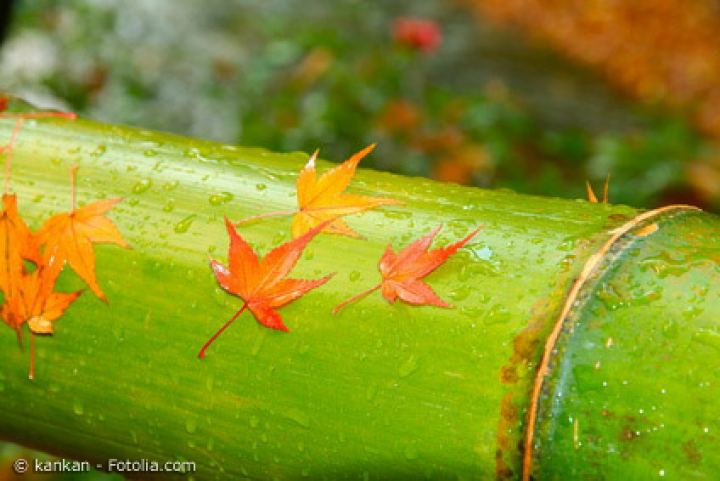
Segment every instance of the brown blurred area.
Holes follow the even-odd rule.
[[[644,101],[665,103],[669,107],[688,110],[699,127],[709,135],[720,139],[720,30],[720,2],[715,0],[480,0],[461,0],[498,23],[516,25],[575,59],[600,69],[608,81],[632,96]]]
[[[688,117],[702,133],[720,144],[720,0],[457,0],[473,9],[481,17],[502,25],[516,27],[574,60],[598,70],[608,82],[632,98],[650,104],[658,104]],[[700,196],[708,200],[716,199],[720,193],[720,157],[716,148],[705,157],[689,164],[686,171],[686,178]]]

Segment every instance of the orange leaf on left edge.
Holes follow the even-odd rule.
[[[58,319],[72,302],[80,295],[81,291],[70,293],[54,292],[54,286],[63,264],[52,259],[49,264],[41,263],[32,273],[24,272],[17,286],[10,295],[6,295],[5,303],[2,307],[2,316],[6,323],[17,328],[27,321],[32,332],[38,334],[49,334],[53,332],[52,322]]]
[[[0,289],[7,297],[12,289],[12,284],[23,275],[23,260],[28,260],[37,264],[40,260],[40,253],[37,242],[17,210],[17,199],[15,195],[6,194],[2,196],[3,210],[0,214],[0,257],[2,268],[0,272]]]

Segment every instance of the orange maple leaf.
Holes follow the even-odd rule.
[[[418,305],[434,305],[440,307],[453,307],[437,296],[430,286],[420,280],[441,265],[453,254],[467,243],[483,226],[479,227],[462,240],[444,247],[428,251],[433,240],[443,224],[395,254],[389,243],[378,265],[383,280],[374,287],[338,305],[332,312],[336,313],[347,304],[365,296],[381,288],[383,296],[390,302],[394,302],[398,297],[408,303]]]
[[[354,155],[344,163],[329,170],[318,178],[316,176],[316,162],[318,151],[313,154],[299,175],[297,182],[297,190],[299,210],[263,214],[240,221],[236,225],[262,218],[277,215],[295,215],[292,224],[292,237],[297,238],[323,222],[330,221],[323,231],[332,234],[346,235],[351,237],[360,238],[361,236],[355,232],[339,217],[359,213],[383,205],[403,204],[395,199],[365,196],[343,193],[347,188],[352,180],[358,164],[376,145],[372,144]]]
[[[52,322],[59,318],[71,303],[83,292],[65,293],[54,292],[54,286],[63,264],[52,259],[51,264],[40,264],[32,273],[24,272],[17,287],[11,295],[6,297],[6,302],[2,307],[2,316],[7,323],[18,327],[27,321],[32,333],[49,334],[53,332]]]
[[[286,278],[296,263],[306,246],[330,221],[323,222],[298,238],[278,246],[260,260],[249,244],[238,234],[230,221],[226,218],[226,224],[230,239],[230,246],[227,267],[211,258],[211,267],[220,286],[226,291],[243,299],[244,305],[203,347],[198,357],[203,358],[208,347],[247,307],[261,324],[270,328],[288,331],[279,313],[274,310],[291,302],[313,289],[327,282],[334,274],[315,280],[305,280]]]
[[[37,264],[40,260],[40,252],[36,240],[28,227],[18,213],[17,208],[17,199],[15,195],[6,194],[2,196],[3,210],[0,214],[0,263],[3,267],[0,271],[0,289],[7,297],[11,294],[13,281],[21,278],[24,269],[22,260],[28,260]]]
[[[31,358],[29,378],[34,379],[34,334],[52,334],[54,331],[52,323],[60,317],[73,301],[80,295],[81,291],[69,293],[54,292],[54,286],[64,262],[51,259],[49,264],[40,263],[32,273],[23,272],[9,294],[5,298],[5,302],[0,308],[0,315],[6,323],[16,330],[20,342],[20,327],[27,322],[31,332]]]
[[[23,272],[23,259],[38,263],[40,259],[40,254],[37,242],[17,210],[17,196],[9,194],[9,182],[11,162],[14,143],[24,119],[19,119],[14,129],[9,142],[0,148],[0,153],[6,152],[5,193],[2,198],[3,210],[0,214],[0,261],[2,265],[0,272],[0,289],[7,296],[11,294],[13,280],[19,279]]]
[[[109,243],[118,245],[124,248],[129,248],[128,244],[124,241],[117,227],[104,215],[123,198],[102,200],[93,202],[79,209],[75,209],[74,190],[74,175],[77,165],[72,169],[72,210],[68,213],[57,214],[46,221],[37,233],[38,243],[45,245],[43,255],[45,259],[53,258],[66,260],[70,266],[100,299],[107,301],[97,281],[95,273],[95,258],[92,243]]]

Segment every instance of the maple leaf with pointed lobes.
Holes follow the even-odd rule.
[[[77,299],[81,292],[68,293],[54,292],[54,285],[64,263],[51,258],[49,264],[40,263],[32,273],[23,272],[17,283],[13,285],[10,294],[5,296],[5,302],[0,309],[0,315],[6,323],[16,330],[20,342],[20,326],[27,322],[31,332],[31,358],[29,376],[30,380],[34,378],[34,334],[50,334],[54,333],[53,322],[62,316],[71,303]]]
[[[71,293],[54,292],[54,286],[62,267],[63,262],[58,262],[53,259],[49,264],[40,264],[32,273],[24,272],[16,289],[6,298],[6,302],[2,307],[3,318],[10,324],[14,324],[18,327],[27,321],[32,333],[49,334],[53,332],[52,322],[58,319],[72,302],[80,295],[82,291]]]
[[[261,324],[270,328],[288,331],[280,315],[275,309],[283,306],[295,300],[311,290],[322,285],[330,279],[334,274],[315,280],[305,280],[286,278],[295,265],[307,244],[324,228],[333,220],[325,221],[301,236],[294,239],[275,248],[260,260],[249,244],[238,234],[230,221],[226,218],[226,224],[230,240],[230,246],[227,267],[211,258],[211,267],[219,284],[224,290],[241,298],[244,302],[242,307],[202,348],[199,357],[203,358],[207,348],[247,307]]]
[[[7,297],[11,294],[13,281],[21,278],[24,269],[22,260],[28,260],[38,264],[40,260],[40,252],[35,238],[30,230],[18,213],[17,208],[17,199],[15,195],[6,194],[2,196],[3,210],[0,214],[0,264],[2,268],[0,272],[0,289]]]
[[[378,265],[383,280],[376,286],[340,304],[332,312],[336,313],[344,306],[381,288],[382,295],[390,302],[394,302],[398,298],[413,305],[431,305],[448,308],[452,306],[439,298],[429,285],[420,280],[444,263],[447,259],[476,235],[484,226],[479,227],[463,239],[447,246],[428,251],[434,238],[441,228],[442,223],[433,231],[414,242],[396,254],[389,243]]]
[[[46,221],[38,232],[37,237],[39,243],[45,245],[43,256],[45,260],[52,258],[66,260],[69,265],[100,299],[107,301],[97,281],[95,270],[95,257],[92,244],[97,243],[112,243],[124,248],[129,248],[128,244],[124,241],[117,227],[104,215],[123,198],[102,200],[93,202],[79,209],[74,209],[74,173],[77,167],[73,167],[73,192],[72,209],[70,213],[57,214]]]
[[[295,215],[292,224],[292,233],[294,238],[299,237],[318,225],[326,221],[331,220],[322,231],[326,233],[344,235],[356,238],[362,237],[355,232],[339,217],[360,213],[378,206],[400,204],[404,203],[394,199],[365,196],[343,193],[348,187],[352,180],[359,162],[370,152],[375,148],[374,143],[354,155],[344,163],[329,170],[317,179],[315,163],[318,155],[318,150],[313,154],[299,175],[297,182],[297,193],[299,210],[278,212],[258,215],[243,220],[235,224],[236,226],[257,219],[278,215]]]

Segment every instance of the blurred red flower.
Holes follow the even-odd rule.
[[[405,17],[398,17],[395,21],[392,30],[394,41],[399,44],[428,53],[434,50],[440,45],[442,38],[441,31],[437,23],[431,20]]]

